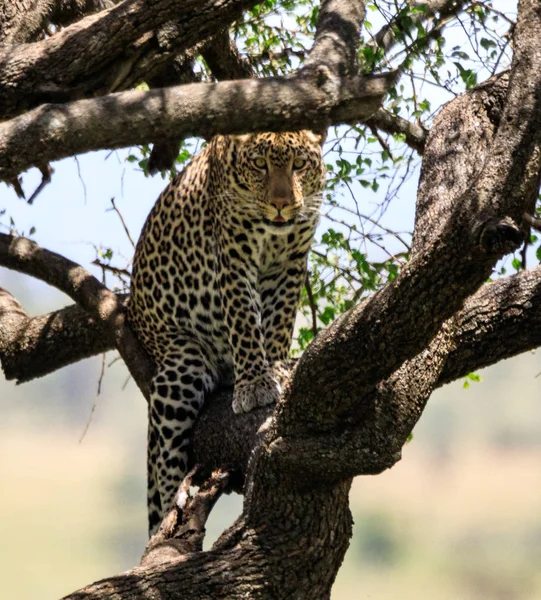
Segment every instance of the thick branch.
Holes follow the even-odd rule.
[[[438,383],[440,386],[465,376],[470,372],[492,365],[500,361],[537,348],[541,345],[541,265],[533,269],[485,285],[473,296],[467,300],[462,311],[456,316],[454,327],[456,348],[449,354]]]
[[[41,33],[46,19],[49,15],[51,11],[51,4],[50,0],[24,0],[16,2],[12,0],[2,0],[0,3],[0,44],[8,45],[28,42],[33,40],[37,35]]]
[[[103,10],[115,4],[120,0],[1,0],[0,5],[0,45],[11,45],[32,42],[43,36],[43,30],[49,21],[56,25],[66,26],[85,15]]]
[[[479,185],[479,202],[477,206],[486,212],[496,209],[510,215],[516,223],[521,223],[524,212],[532,214],[539,191],[541,172],[541,42],[541,12],[538,0],[520,0],[517,24],[514,33],[514,54],[505,106],[501,123],[491,147],[491,151]]]
[[[234,43],[230,40],[228,32],[224,30],[203,47],[201,53],[216,79],[220,81],[225,80],[251,78],[254,72],[249,62],[240,55]],[[408,145],[422,154],[428,132],[423,126],[415,124],[401,117],[392,115],[381,107],[373,116],[363,121],[366,125],[375,127],[389,134],[396,135],[403,135]]]
[[[114,336],[108,326],[99,322],[76,305],[41,316],[29,318],[23,308],[7,291],[0,289],[0,361],[7,380],[16,379],[19,384],[48,374],[75,362],[115,348]]]
[[[202,551],[206,523],[215,504],[223,493],[227,491],[230,477],[228,471],[218,470],[201,483],[196,493],[192,494],[190,490],[193,482],[193,477],[199,468],[195,467],[183,480],[177,492],[173,506],[162,522],[158,531],[150,540],[141,560],[142,567],[164,563],[164,552],[169,561],[184,555]]]
[[[368,117],[376,111],[396,74],[388,74],[379,76],[343,79],[337,97],[334,89],[329,93],[324,75],[316,80],[300,76],[289,79],[248,80],[205,84],[194,84],[145,92],[139,91],[124,92],[90,100],[82,100],[64,105],[45,105],[12,120],[0,124],[0,179],[6,180],[36,164],[38,159],[56,160],[91,150],[122,147],[139,144],[161,136],[182,138],[195,135],[210,137],[215,134],[317,127]]]
[[[254,74],[249,62],[242,58],[230,36],[227,29],[219,32],[210,40],[201,46],[200,51],[217,81],[249,78]],[[170,64],[166,64],[159,73],[149,80],[150,87],[164,87],[197,81],[192,69],[192,64],[195,53],[193,47],[185,56],[173,58]],[[178,153],[180,142],[178,138],[162,139],[154,144],[148,163],[148,171],[152,174],[161,171],[170,169],[174,164]]]
[[[360,33],[361,25],[365,15],[365,2],[360,0],[323,0],[321,3],[318,22],[313,46],[305,63],[307,68],[325,65],[338,77],[342,77],[356,73],[356,54]]]
[[[0,116],[5,119],[46,102],[63,102],[88,95],[118,89],[119,84],[127,79],[133,82],[133,76],[127,77],[148,49],[149,39],[159,46],[161,39],[153,39],[155,34],[171,38],[160,27],[169,22],[174,24],[174,54],[191,47],[239,17],[244,9],[256,4],[256,0],[186,0],[126,0],[117,6],[77,22],[46,40],[29,45],[21,45],[0,51]],[[79,56],[84,56],[84,60],[73,60]]]
[[[201,48],[201,53],[216,80],[220,81],[246,79],[254,76],[254,71],[248,60],[242,57],[235,44],[231,39],[227,30],[222,30]]]
[[[176,85],[195,82],[197,79],[193,69],[195,54],[192,50],[183,56],[174,57],[169,63],[165,63],[159,71],[147,81],[151,88],[159,88]],[[155,141],[147,164],[148,172],[153,175],[160,171],[164,171],[172,168],[178,155],[180,142],[177,138],[161,138]]]
[[[401,364],[423,350],[444,322],[460,309],[462,304],[489,276],[498,256],[516,247],[521,240],[517,224],[539,189],[541,128],[538,86],[541,78],[541,18],[533,0],[524,0],[521,5],[517,34],[522,49],[516,60],[517,75],[512,77],[503,114],[506,125],[495,132],[496,106],[475,101],[478,91],[451,102],[440,112],[426,148],[418,200],[418,212],[411,260],[397,278],[382,291],[323,332],[302,357],[298,369],[305,372],[303,377],[295,378],[291,392],[295,400],[286,403],[281,419],[292,423],[313,422],[315,427],[328,428],[329,423],[341,423],[344,416],[358,410],[363,397],[380,381],[386,378]],[[478,184],[473,186],[471,174],[478,164],[483,168]],[[330,371],[334,375],[325,395],[321,382]],[[311,378],[319,383],[310,389],[304,384]],[[456,166],[468,162],[468,168],[464,173]],[[295,386],[296,380],[302,382],[302,389]],[[514,123],[517,130],[511,130],[508,123]],[[325,407],[319,400],[325,396]],[[477,127],[475,136],[468,135]]]
[[[55,253],[40,248],[36,243],[24,238],[18,238],[0,233],[0,265],[35,277],[61,290],[74,300],[99,322],[108,327],[114,337],[116,346],[141,390],[147,399],[153,367],[147,354],[126,321],[126,311],[120,299],[83,268],[75,263]]]
[[[108,9],[119,3],[123,0],[55,0],[53,4],[52,11],[50,15],[50,21],[56,26],[66,27],[85,16]]]

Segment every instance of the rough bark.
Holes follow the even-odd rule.
[[[109,8],[120,1],[117,0],[1,0],[0,5],[0,45],[12,45],[32,42],[43,37],[43,30],[49,23],[59,26],[67,26],[83,16]]]
[[[145,398],[148,398],[150,381],[153,371],[153,365],[146,352],[127,322],[125,306],[117,296],[79,265],[55,253],[42,249],[34,242],[25,238],[17,238],[4,234],[0,234],[0,248],[1,264],[7,268],[26,273],[49,284],[64,292],[82,307],[89,315],[108,328],[115,341],[116,346]],[[16,311],[18,320],[22,315]],[[14,311],[12,302],[10,311]]]
[[[327,598],[352,534],[347,497],[352,476],[379,473],[400,459],[401,449],[435,387],[472,365],[467,349],[496,358],[506,352],[501,335],[531,321],[533,344],[540,332],[537,316],[539,269],[482,287],[500,255],[518,246],[523,214],[536,198],[541,170],[540,82],[541,76],[541,13],[537,0],[521,0],[515,36],[515,56],[509,77],[501,76],[449,103],[439,115],[425,144],[411,260],[393,282],[324,331],[303,355],[276,409],[260,428],[261,413],[236,418],[232,430],[246,428],[248,441],[237,438],[236,433],[223,437],[223,426],[231,414],[226,394],[212,402],[195,429],[194,458],[202,462],[214,460],[204,452],[217,452],[222,460],[243,471],[245,500],[242,516],[218,540],[211,551],[181,555],[169,544],[154,546],[152,564],[97,583],[71,595],[68,599],[129,598]],[[68,289],[76,301],[108,327],[118,327],[119,303],[73,264],[46,273],[43,253],[23,240],[0,240],[0,260]],[[342,82],[337,72],[354,69],[354,55],[350,52],[364,8],[335,0],[324,2],[313,55],[329,61],[317,73],[324,76],[324,89],[332,101],[324,108],[331,116]],[[21,328],[25,318],[16,305],[11,305],[13,329]],[[221,415],[220,430],[212,413]],[[208,430],[208,444],[200,445]],[[248,90],[256,82],[243,82]],[[509,343],[511,353],[520,346]],[[493,350],[485,348],[491,338]]]
[[[29,42],[42,32],[46,20],[52,9],[53,0],[22,0],[15,2],[8,0],[3,0],[0,3],[0,44],[8,45]]]
[[[289,79],[277,79],[236,81],[211,84],[193,84],[144,92],[140,91],[129,91],[88,100],[82,100],[63,105],[43,105],[21,116],[0,124],[0,180],[9,180],[45,157],[49,160],[56,160],[86,151],[107,148],[117,148],[144,143],[163,135],[168,138],[172,133],[179,139],[196,135],[207,137],[220,133],[242,133],[248,131],[283,130],[312,127],[319,128],[352,120],[367,118],[377,110],[386,91],[395,78],[395,74],[362,78],[358,77],[340,80],[339,88],[324,75],[318,78],[300,76]]]
[[[148,83],[151,88],[159,88],[176,85],[196,82],[197,78],[193,70],[195,55],[193,50],[182,56],[178,56],[174,58],[169,62],[164,63],[161,68],[152,76],[148,79]],[[180,141],[176,138],[168,138],[164,136],[156,138],[154,142],[147,166],[148,172],[153,175],[160,171],[168,170],[173,167],[179,152]]]
[[[256,4],[256,0],[187,0],[126,0],[117,6],[85,18],[64,29],[48,39],[28,45],[19,45],[0,50],[0,115],[5,119],[47,102],[61,102],[123,88],[144,78],[148,71],[139,65],[153,44],[160,46],[167,52],[169,43],[174,39],[174,55],[191,47],[201,40],[218,31],[241,15],[243,10]],[[172,23],[173,31],[162,28],[168,23]],[[83,55],[84,60],[73,59]]]
[[[215,79],[219,81],[250,78],[254,76],[254,71],[251,65],[247,59],[242,57],[234,42],[230,38],[228,30],[222,30],[201,48],[201,54]]]
[[[169,550],[169,557],[174,558],[183,555],[202,551],[205,532],[205,525],[212,509],[222,493],[232,490],[229,485],[230,474],[226,471],[220,469],[213,472],[210,477],[202,482],[195,494],[190,489],[194,481],[194,475],[199,471],[196,465],[185,477],[178,489],[173,506],[163,520],[157,533],[153,535],[149,542],[141,560],[141,566],[154,566],[163,562],[163,547],[165,543]]]
[[[76,305],[38,317],[30,318],[17,300],[6,291],[0,288],[0,359],[6,380],[16,379],[19,384],[48,374],[58,369],[78,361],[115,348],[115,340],[109,327],[98,321]]]
[[[314,66],[321,68],[324,64],[337,77],[343,77],[355,73],[357,40],[360,34],[360,27],[365,15],[365,7],[363,2],[349,2],[345,0],[328,0],[321,3],[314,43],[305,64],[307,68]]]
[[[248,61],[242,58],[235,44],[230,38],[228,30],[222,30],[207,42],[201,45],[200,52],[216,80],[226,80],[250,78],[254,73]],[[151,78],[149,82],[150,87],[164,87],[197,81],[196,80],[192,64],[195,52],[193,48],[185,57],[176,57],[171,64],[165,64],[161,71]],[[159,138],[154,145],[147,165],[149,173],[152,174],[172,168],[177,157],[181,140],[174,137],[167,139]]]

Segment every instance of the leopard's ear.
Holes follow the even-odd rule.
[[[247,143],[251,138],[253,134],[251,133],[246,133],[248,134],[232,135],[229,136],[232,141],[237,145],[241,145]]]
[[[318,131],[306,130],[304,132],[310,142],[320,144],[322,147],[325,142],[327,133],[326,128]]]

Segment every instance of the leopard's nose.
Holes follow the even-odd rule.
[[[269,187],[269,202],[279,210],[288,205],[293,203],[293,190],[291,182],[288,178],[286,173],[280,171],[270,172]]]
[[[283,209],[282,208],[288,204],[290,204],[288,200],[284,198],[273,198],[272,203],[279,211]]]
[[[293,203],[293,199],[291,191],[287,189],[283,188],[281,189],[275,189],[271,191],[270,198],[270,203],[279,210],[281,210],[285,207]]]

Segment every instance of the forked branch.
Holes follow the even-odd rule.
[[[126,321],[126,310],[120,299],[93,276],[79,265],[62,256],[39,247],[36,243],[24,238],[0,234],[0,265],[33,276],[51,285],[64,292],[80,305],[89,315],[108,328],[114,338],[116,346],[145,397],[147,397],[153,366],[146,352]]]

